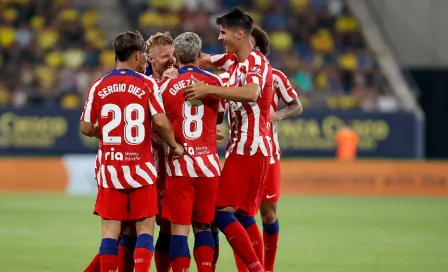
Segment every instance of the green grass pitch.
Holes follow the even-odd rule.
[[[440,199],[380,198],[285,197],[281,200],[279,215],[281,226],[280,244],[275,271],[332,272],[448,272],[448,200]],[[94,202],[93,197],[72,197],[56,195],[9,195],[1,194],[0,199],[0,272],[57,272],[82,271],[97,251],[100,240],[100,220],[91,213]],[[221,253],[217,271],[222,272],[235,271],[234,261],[224,236],[221,235]],[[191,271],[195,271],[193,260]],[[152,271],[156,271],[153,263]]]

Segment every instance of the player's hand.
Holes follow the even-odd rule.
[[[173,150],[173,158],[176,159],[182,156],[185,152],[185,151],[184,147],[180,144],[176,143],[176,144]]]
[[[98,139],[99,139],[101,135],[101,131],[98,126],[94,126],[94,137]]]
[[[206,84],[198,80],[192,76],[191,78],[193,83],[187,86],[184,91],[184,95],[188,100],[199,99],[206,97],[209,93],[209,86]]]
[[[174,67],[173,66],[171,67],[166,70],[165,71],[162,76],[162,78],[165,78],[172,79],[178,76],[178,70]]]
[[[275,78],[273,84],[274,89],[277,89],[279,87],[279,83],[278,78]]]
[[[279,113],[280,112],[271,112],[270,117],[271,122],[280,121],[282,119]]]
[[[218,143],[221,143],[222,141],[225,137],[225,136],[222,132],[221,133],[222,129],[221,125],[217,125],[216,128],[216,138]]]

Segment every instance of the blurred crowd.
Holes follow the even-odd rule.
[[[365,110],[396,111],[398,105],[388,82],[381,71],[360,30],[360,25],[343,0],[134,0],[119,0],[133,28],[139,29],[146,38],[158,31],[169,31],[174,35],[187,31],[193,31],[199,34],[203,40],[205,53],[224,52],[221,43],[217,41],[218,31],[214,21],[216,17],[236,5],[245,8],[253,18],[271,37],[271,52],[269,58],[273,66],[286,74],[299,93],[304,107],[349,109],[359,107]],[[49,107],[75,108],[81,105],[84,93],[93,79],[113,69],[114,57],[109,41],[105,41],[103,32],[98,26],[98,12],[89,8],[89,0],[1,0],[0,6],[0,105],[19,107],[25,105],[42,105]]]

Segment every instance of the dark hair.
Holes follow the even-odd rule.
[[[128,31],[119,34],[115,37],[113,41],[113,45],[116,57],[118,61],[123,62],[127,61],[134,52],[146,52],[146,45],[145,41],[142,36],[139,32],[134,32]]]
[[[268,56],[270,51],[270,47],[269,49],[270,43],[270,39],[267,33],[259,27],[257,26],[253,26],[252,34],[250,34],[254,37],[255,41],[255,46],[259,48],[259,50],[263,55]]]
[[[216,24],[219,25],[230,28],[242,28],[244,31],[248,36],[251,34],[253,26],[253,19],[245,12],[240,8],[238,7],[234,7],[231,11],[221,16],[216,19]]]

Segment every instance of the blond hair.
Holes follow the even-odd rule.
[[[157,47],[158,46],[168,46],[173,45],[174,41],[173,37],[171,35],[169,31],[162,33],[158,32],[158,33],[152,36],[146,41],[148,48],[148,53],[150,54],[153,48]]]

